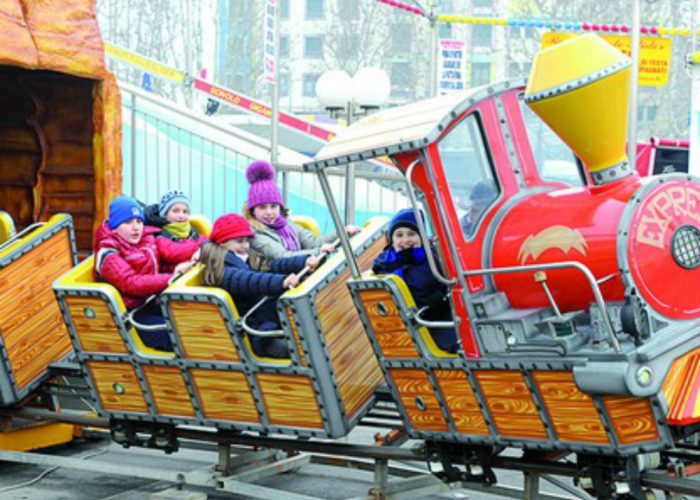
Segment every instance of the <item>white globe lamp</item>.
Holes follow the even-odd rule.
[[[387,102],[391,89],[390,79],[385,71],[381,69],[372,67],[366,67],[358,70],[352,81],[353,100],[361,107],[367,109],[371,109],[378,108]]]
[[[318,79],[315,86],[315,91],[319,100],[324,107],[330,110],[336,110],[345,108],[352,95],[352,90],[353,80],[345,71],[339,70],[330,70],[323,73]]]

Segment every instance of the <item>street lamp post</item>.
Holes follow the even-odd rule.
[[[319,100],[334,118],[345,115],[347,126],[351,125],[356,117],[377,109],[387,101],[390,93],[391,86],[387,73],[380,69],[367,67],[360,69],[352,78],[343,70],[330,70],[322,74],[317,81],[315,90]],[[355,167],[352,162],[347,165],[345,188],[345,224],[351,224],[355,223],[355,193],[354,189],[355,177]]]

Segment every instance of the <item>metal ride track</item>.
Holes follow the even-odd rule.
[[[221,473],[216,480],[196,470],[192,473],[134,470],[127,468],[123,470],[74,458],[58,457],[38,453],[0,452],[0,460],[57,466],[147,478],[200,487],[206,487],[266,498],[265,488],[242,482],[256,480],[274,473],[295,470],[312,461],[329,465],[344,465],[375,471],[375,484],[369,493],[370,497],[385,498],[402,493],[424,491],[435,493],[457,488],[470,489],[517,498],[563,498],[539,492],[538,481],[542,478],[582,498],[586,498],[585,493],[571,485],[548,476],[575,477],[581,470],[576,464],[525,453],[521,457],[495,456],[490,461],[490,468],[522,472],[525,476],[525,491],[477,481],[457,481],[446,484],[419,467],[389,467],[388,462],[423,464],[427,463],[427,449],[425,443],[410,448],[392,444],[380,446],[364,445],[308,439],[296,439],[261,436],[220,430],[205,430],[201,428],[180,427],[173,430],[178,440],[190,444],[205,446],[207,442],[219,448],[219,462],[215,469],[221,472],[229,469],[229,461],[240,459],[230,457],[231,449],[240,447],[263,448],[290,452],[289,458],[275,462],[255,472],[230,476]],[[700,480],[677,476],[661,470],[645,471],[639,475],[642,488],[684,495],[700,496]],[[110,419],[86,416],[83,412],[69,411],[56,412],[35,408],[0,410],[1,415],[63,422],[95,428],[110,428]],[[690,464],[700,463],[700,445],[682,444],[673,449],[661,452],[662,458],[676,460],[675,474],[685,474],[685,468],[677,466],[684,461]],[[389,475],[410,478],[393,485],[387,480]],[[97,435],[106,435],[106,431],[97,431]]]

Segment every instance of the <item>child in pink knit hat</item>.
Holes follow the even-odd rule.
[[[250,241],[251,249],[264,259],[269,260],[299,255],[316,255],[322,252],[330,253],[335,250],[334,246],[329,242],[336,238],[334,234],[322,239],[287,219],[287,211],[283,205],[282,196],[275,182],[275,169],[268,161],[258,160],[253,162],[247,167],[246,174],[250,187],[248,193],[248,198],[243,210],[245,215],[255,232],[255,237]],[[360,230],[354,226],[348,226],[347,230],[352,235]]]

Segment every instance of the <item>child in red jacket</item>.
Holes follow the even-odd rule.
[[[160,257],[154,235],[159,229],[144,225],[144,214],[139,204],[132,198],[122,195],[114,199],[109,205],[109,217],[98,230],[94,238],[95,264],[94,272],[96,279],[110,283],[120,292],[126,308],[130,311],[144,304],[151,295],[158,294],[166,288],[174,274],[160,272]],[[173,350],[168,331],[164,328],[156,331],[138,331],[146,346],[161,350]],[[164,320],[157,304],[147,306],[134,317],[140,323],[149,325],[164,324]],[[175,272],[185,272],[191,264],[186,262],[176,267]]]
[[[190,260],[197,251],[205,238],[199,235],[190,222],[190,201],[181,191],[170,191],[162,196],[160,203],[148,206],[145,210],[145,221],[147,225],[159,227],[161,231],[156,236],[156,242],[161,260],[161,272],[172,272],[177,264]]]

